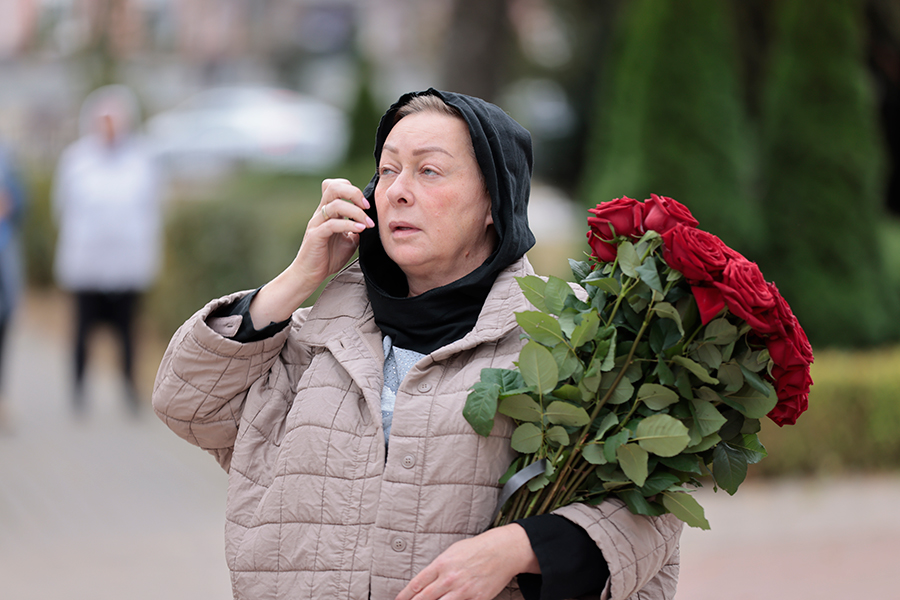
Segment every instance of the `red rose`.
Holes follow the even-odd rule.
[[[809,373],[809,363],[796,367],[786,368],[776,365],[772,370],[778,402],[775,407],[768,415],[774,422],[780,426],[787,424],[794,424],[796,420],[808,407],[809,388],[813,383]]]
[[[779,426],[790,425],[795,424],[797,417],[805,411],[808,407],[808,393],[806,394],[799,394],[780,400],[776,406],[766,415]]]
[[[800,366],[784,368],[776,364],[772,369],[772,376],[774,379],[774,387],[779,398],[785,398],[802,393],[808,393],[809,389],[813,382],[810,376],[810,369],[808,364]]]
[[[810,361],[803,356],[801,349],[797,348],[792,339],[785,337],[772,335],[766,339],[766,345],[770,355],[775,364],[784,369],[804,367],[808,365]]]
[[[774,312],[776,300],[757,265],[739,256],[730,260],[722,272],[720,281],[714,281],[713,284],[722,294],[729,310],[738,317],[747,321],[757,334],[768,334],[778,331],[778,319]]]
[[[717,237],[710,233],[679,223],[662,235],[664,245],[663,252],[663,258],[670,267],[682,273],[689,282],[713,281],[725,267],[730,257],[729,248]]]
[[[622,236],[636,238],[642,236],[643,205],[632,198],[623,197],[599,204],[588,211],[596,216],[587,218],[590,229],[587,235],[594,256],[602,261],[611,262],[615,260],[617,255],[616,238]]]
[[[696,300],[702,323],[705,325],[714,319],[725,307],[725,301],[721,293],[716,287],[696,286],[691,286],[692,292]]]
[[[658,196],[651,193],[651,197],[644,202],[644,211],[643,226],[644,230],[655,230],[661,235],[668,231],[678,224],[684,224],[691,227],[696,227],[699,223],[685,206],[671,198]]]
[[[780,323],[783,327],[783,335],[790,339],[797,352],[808,363],[813,362],[813,354],[811,346],[805,333],[786,301],[781,295],[774,283],[769,283],[770,289],[776,301],[775,308],[775,313]]]

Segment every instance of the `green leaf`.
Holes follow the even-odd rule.
[[[590,464],[599,465],[608,464],[604,454],[604,447],[599,444],[595,444],[591,443],[584,446],[581,451],[582,457]]]
[[[737,327],[728,322],[727,318],[716,318],[707,325],[703,335],[703,339],[717,345],[725,346],[735,341],[738,337],[738,331]]]
[[[569,258],[568,260],[570,268],[573,274],[575,281],[581,282],[592,273],[591,264],[587,261],[579,261]]]
[[[642,448],[659,456],[673,456],[683,451],[687,446],[690,440],[687,427],[680,421],[671,416],[664,414],[656,414],[641,421],[638,425],[635,434],[635,438]]]
[[[735,448],[726,442],[721,442],[713,449],[713,460],[712,473],[716,483],[731,495],[735,494],[739,486],[746,478],[748,465],[747,456],[739,449]]]
[[[693,394],[690,379],[689,371],[685,370],[680,370],[676,378],[676,386],[681,396],[688,399],[693,398]]]
[[[758,419],[747,418],[744,422],[741,429],[740,434],[758,434],[761,430],[761,425]]]
[[[657,360],[657,365],[654,371],[654,373],[658,378],[662,385],[670,386],[675,385],[675,377],[672,371],[660,356]]]
[[[719,383],[718,380],[709,375],[708,371],[702,366],[689,358],[682,356],[674,356],[672,360],[689,371],[701,381],[707,383],[715,385]]]
[[[626,476],[638,486],[643,486],[648,476],[648,452],[637,444],[630,443],[619,446],[616,453],[619,464]]]
[[[710,530],[710,525],[705,516],[704,510],[692,495],[684,492],[674,492],[666,491],[662,493],[662,502],[666,509],[689,526],[706,530]]]
[[[599,315],[593,311],[582,314],[582,320],[575,328],[570,337],[570,342],[573,348],[577,348],[594,339],[598,332],[599,328]]]
[[[694,424],[698,431],[701,437],[705,437],[713,433],[717,432],[727,419],[719,412],[713,404],[704,398],[707,393],[711,393],[714,398],[718,399],[717,394],[708,388],[701,388],[697,391],[700,398],[695,398],[690,400],[691,411],[694,418]],[[706,393],[701,393],[705,389]]]
[[[532,492],[536,492],[545,487],[549,483],[549,479],[545,473],[541,475],[536,477],[527,482],[527,488]]]
[[[660,293],[663,293],[664,289],[660,281],[655,259],[650,257],[635,269],[637,275],[646,285]]]
[[[562,381],[566,380],[574,374],[581,368],[581,364],[578,358],[568,345],[563,342],[553,347],[551,353],[558,367],[558,381]]]
[[[518,452],[525,454],[532,454],[536,452],[540,449],[542,442],[542,433],[540,428],[531,423],[525,423],[518,426],[512,435],[510,444],[512,448]]]
[[[755,464],[767,456],[767,452],[765,448],[759,440],[757,435],[753,434],[742,435],[741,443],[729,442],[730,446],[744,454],[748,464]]]
[[[493,368],[483,368],[480,374],[481,381],[488,383],[496,383],[500,388],[501,394],[524,387],[525,385],[520,373],[516,370]]]
[[[577,387],[570,384],[566,384],[553,391],[553,396],[560,399],[572,401],[581,403],[583,400],[582,391]]]
[[[681,478],[671,473],[665,472],[655,472],[648,477],[645,483],[640,490],[645,497],[649,497],[668,489],[673,486],[681,483]]]
[[[617,463],[617,451],[620,446],[628,441],[631,434],[630,430],[625,429],[611,436],[606,440],[603,449],[604,455],[608,463]]]
[[[679,330],[676,323],[668,319],[656,319],[651,326],[649,340],[651,348],[656,354],[660,354],[664,351],[673,347],[681,341],[683,335]]]
[[[631,398],[634,392],[634,387],[627,377],[623,377],[614,390],[608,401],[609,404],[616,405],[628,402]],[[613,384],[618,372],[612,371],[604,374],[601,380],[600,387],[601,397],[605,395]]]
[[[665,302],[659,302],[650,310],[661,318],[667,319],[673,321],[676,325],[680,335],[684,337],[684,333],[681,316],[675,307],[671,303]]]
[[[658,459],[660,463],[672,469],[683,472],[701,474],[698,457],[682,454],[671,457],[661,457]]]
[[[542,312],[534,311],[524,311],[515,313],[516,321],[529,336],[535,341],[549,347],[552,347],[561,342],[566,341],[563,335],[562,330],[557,319],[550,315]]]
[[[502,400],[499,405],[499,412],[519,421],[532,422],[541,422],[543,417],[540,405],[534,399],[527,395],[523,394],[519,394]]]
[[[625,489],[627,490],[616,491],[616,495],[626,504],[632,514],[654,516],[658,516],[665,513],[661,509],[650,503],[637,489]]]
[[[717,444],[722,440],[721,436],[716,432],[700,439],[697,443],[692,445],[685,449],[685,453],[689,453],[694,454],[704,452],[715,446]]]
[[[617,279],[609,277],[611,278],[606,278],[594,280],[588,280],[584,282],[587,284],[598,288],[601,290],[614,296],[618,296],[621,292],[621,284]]]
[[[744,383],[744,377],[739,366],[732,362],[721,364],[717,372],[717,377],[721,383],[725,385],[725,392],[728,393],[740,390]]]
[[[637,278],[637,268],[641,263],[640,259],[632,243],[627,241],[619,242],[617,253],[618,259],[618,263],[623,273],[628,276],[633,278]]]
[[[569,445],[570,441],[568,433],[562,426],[557,425],[547,430],[546,436],[548,440],[554,442],[560,446],[565,446]]]
[[[748,351],[741,356],[739,360],[739,364],[746,369],[755,373],[764,369],[768,361],[768,357],[763,355],[763,352],[759,351],[752,352]]]
[[[572,334],[576,326],[575,320],[580,316],[579,312],[571,308],[565,308],[559,315],[558,320],[561,330],[566,338],[571,339]]]
[[[600,423],[594,437],[595,440],[600,440],[606,432],[619,423],[619,419],[615,413],[609,412]]]
[[[598,352],[597,357],[601,359],[599,369],[602,372],[607,372],[614,368],[615,364],[615,356],[617,340],[617,329],[612,328],[612,332],[609,336],[608,341],[609,345],[606,354],[602,355]]]
[[[755,389],[749,386],[745,386],[741,390],[734,394],[730,394],[722,397],[723,401],[733,400],[739,403],[740,407],[734,407],[738,410],[746,417],[753,419],[760,419],[767,415],[775,406],[778,401],[773,389],[768,396],[764,395]]]
[[[707,366],[710,370],[716,370],[721,366],[723,357],[720,348],[712,343],[703,342],[699,345],[696,351],[700,362]]]
[[[559,315],[565,307],[566,297],[574,295],[569,283],[557,277],[550,276],[545,287],[544,294],[544,302],[549,311],[554,314]]]
[[[678,401],[679,397],[676,392],[664,386],[650,383],[644,383],[639,389],[637,395],[637,400],[643,402],[650,408],[654,410],[660,410]]]
[[[527,300],[539,310],[545,312],[549,311],[544,299],[547,282],[543,279],[533,275],[528,276],[515,277]]]
[[[529,341],[522,349],[519,356],[518,367],[526,384],[533,387],[541,394],[547,394],[555,388],[558,382],[558,367],[550,351],[541,345],[533,341]]]
[[[545,414],[550,423],[567,426],[581,426],[585,425],[591,420],[584,408],[578,407],[563,401],[553,401],[546,409]]]
[[[753,388],[767,397],[772,395],[772,391],[771,386],[758,375],[741,364],[739,365],[745,380]]]
[[[479,380],[472,386],[472,390],[468,395],[463,411],[464,417],[478,434],[483,436],[488,437],[493,428],[495,415],[497,410],[497,403],[500,390],[500,386],[495,383],[488,383]]]

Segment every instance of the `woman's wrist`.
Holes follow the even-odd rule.
[[[318,284],[314,284],[305,278],[299,277],[289,267],[259,290],[249,307],[250,316],[256,328],[262,328],[271,323],[278,323],[286,320],[318,289]]]

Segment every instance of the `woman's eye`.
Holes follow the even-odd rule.
[[[429,167],[426,167],[422,169],[423,174],[430,175],[436,175],[437,173],[435,170]]]
[[[393,173],[393,169],[389,167],[381,167],[380,171],[379,169],[379,174],[382,176],[387,176]]]

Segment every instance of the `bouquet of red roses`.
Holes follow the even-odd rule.
[[[767,455],[756,434],[765,415],[779,425],[793,424],[807,406],[813,355],[807,336],[774,284],[765,281],[758,267],[710,233],[697,229],[698,224],[686,207],[672,199],[655,195],[643,202],[623,197],[590,209],[588,240],[593,253],[588,261],[569,260],[577,283],[573,285],[556,278],[520,277],[519,286],[536,309],[515,314],[528,338],[514,369],[485,369],[469,396],[463,413],[478,433],[489,435],[498,412],[511,418],[516,425],[510,444],[520,453],[505,475],[496,524],[550,511],[573,501],[599,503],[612,494],[638,514],[659,515],[670,511],[690,525],[709,528],[702,509],[689,493],[703,475],[711,475],[716,485],[733,495],[746,475],[748,466]]]

